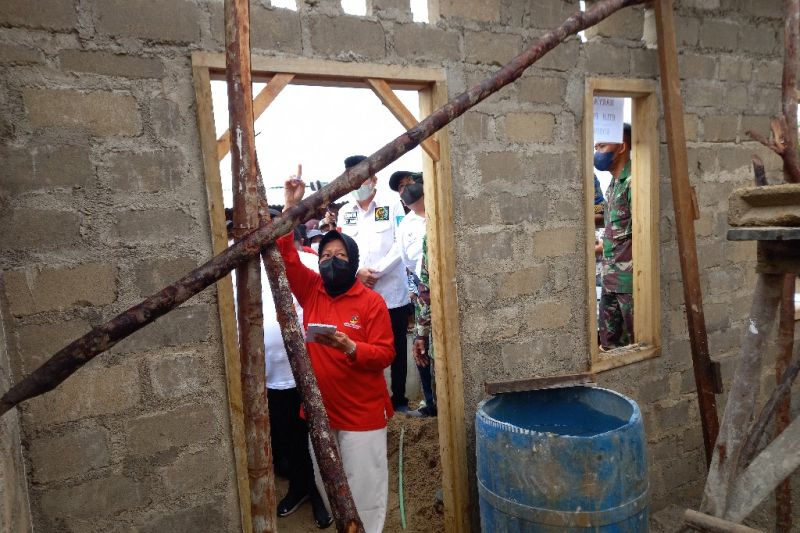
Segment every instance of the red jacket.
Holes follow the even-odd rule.
[[[383,370],[390,365],[395,356],[393,336],[388,310],[382,297],[358,281],[345,293],[333,298],[325,291],[320,275],[302,264],[290,234],[279,239],[277,243],[286,265],[286,272],[291,289],[304,311],[304,327],[311,323],[333,324],[357,344],[356,361],[350,362],[344,352],[315,342],[306,345],[332,429],[350,431],[369,431],[386,427],[386,422],[393,414]]]

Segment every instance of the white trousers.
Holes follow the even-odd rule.
[[[387,428],[370,431],[354,431],[332,430],[340,451],[345,474],[352,493],[355,505],[363,524],[366,533],[381,533],[385,522],[388,498]],[[321,478],[315,455],[312,448],[311,455],[314,468],[315,482],[330,513],[330,505]]]

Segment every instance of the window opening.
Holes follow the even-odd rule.
[[[366,16],[367,12],[366,0],[341,0],[341,5],[344,13],[351,15],[362,16]]]
[[[274,7],[289,9],[297,12],[297,4],[296,0],[271,0],[270,4]]]
[[[411,0],[410,5],[414,22],[421,22],[428,23],[429,21],[428,0]]]

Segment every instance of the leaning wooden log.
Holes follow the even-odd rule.
[[[309,430],[310,437],[338,533],[363,533],[364,529],[357,511],[347,479],[334,435],[332,431],[298,320],[282,257],[275,243],[267,246],[261,255],[269,283],[283,340],[295,382],[300,394]],[[265,188],[260,178],[261,174],[259,169],[259,185],[260,217],[262,225],[271,223]]]
[[[503,87],[518,79],[526,69],[567,38],[598,23],[624,7],[640,4],[645,0],[603,0],[586,11],[573,14],[559,27],[546,33],[531,46],[500,69],[463,93],[455,97],[412,128],[381,148],[361,163],[347,170],[330,183],[275,219],[272,225],[262,226],[206,263],[193,270],[172,284],[118,315],[61,349],[38,368],[15,385],[0,398],[0,416],[23,401],[52,390],[78,369],[100,353],[112,347],[121,340],[167,313],[221,278],[236,267],[259,253],[277,238],[291,230],[297,223],[308,220],[316,211],[357,188],[369,177],[375,174],[420,144],[424,140]]]
[[[745,439],[747,426],[753,415],[756,399],[758,395],[764,346],[774,323],[783,283],[783,274],[759,274],[753,296],[751,309],[745,325],[745,333],[737,360],[737,364],[717,441],[715,445],[713,458],[706,482],[701,510],[709,514],[721,517],[725,511],[729,491],[738,469],[739,457]]]
[[[713,533],[762,533],[761,531],[739,524],[713,516],[698,512],[688,508],[684,513],[684,523],[691,528],[702,532]]]
[[[776,358],[775,369],[776,387],[779,386],[791,360],[794,345],[795,311],[794,298],[795,294],[796,274],[785,274],[782,290],[778,337],[779,341],[779,352]],[[776,509],[775,526],[777,531],[792,531],[792,510],[791,481],[787,479],[778,485],[775,492]],[[779,402],[775,420],[775,435],[782,433],[790,424],[790,409],[791,397],[790,392]]]
[[[251,520],[253,533],[271,533],[277,530],[277,510],[266,383],[265,354],[260,262],[256,256],[236,267],[236,280],[238,332],[248,477],[249,483]],[[230,131],[238,132],[231,144],[231,156],[234,236],[237,240],[259,227],[259,202],[253,115],[249,25],[249,0],[225,0],[224,6],[226,59],[226,74]]]

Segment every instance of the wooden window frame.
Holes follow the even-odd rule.
[[[446,129],[435,134],[434,141],[440,156],[436,162],[423,150],[423,170],[426,176],[425,187],[433,327],[432,336],[436,346],[438,427],[444,497],[444,518],[445,532],[470,531],[470,492],[468,488],[461,345],[459,335],[445,335],[447,331],[460,331],[455,280],[455,251],[453,233],[453,197],[448,134]],[[444,69],[342,62],[300,58],[281,58],[253,55],[251,61],[254,82],[267,82],[276,74],[292,74],[291,84],[337,87],[374,88],[368,80],[384,80],[392,89],[419,90],[421,115],[426,116],[447,102],[448,96]],[[198,123],[208,201],[213,251],[216,255],[227,247],[227,240],[216,134],[214,123],[210,83],[212,79],[224,79],[225,59],[222,53],[193,52],[192,61]],[[236,323],[233,308],[233,290],[230,275],[218,281],[217,296],[224,352],[233,449],[235,461],[242,532],[251,532],[250,509]]]
[[[584,168],[585,190],[587,280],[587,323],[590,352],[590,371],[600,372],[659,356],[661,352],[661,305],[659,243],[659,155],[657,85],[654,80],[607,78],[587,78],[585,85],[584,124]],[[593,200],[594,194],[593,139],[593,96],[629,97],[632,101],[632,188],[633,204],[634,326],[635,344],[600,353],[597,341],[597,329],[595,275]]]

